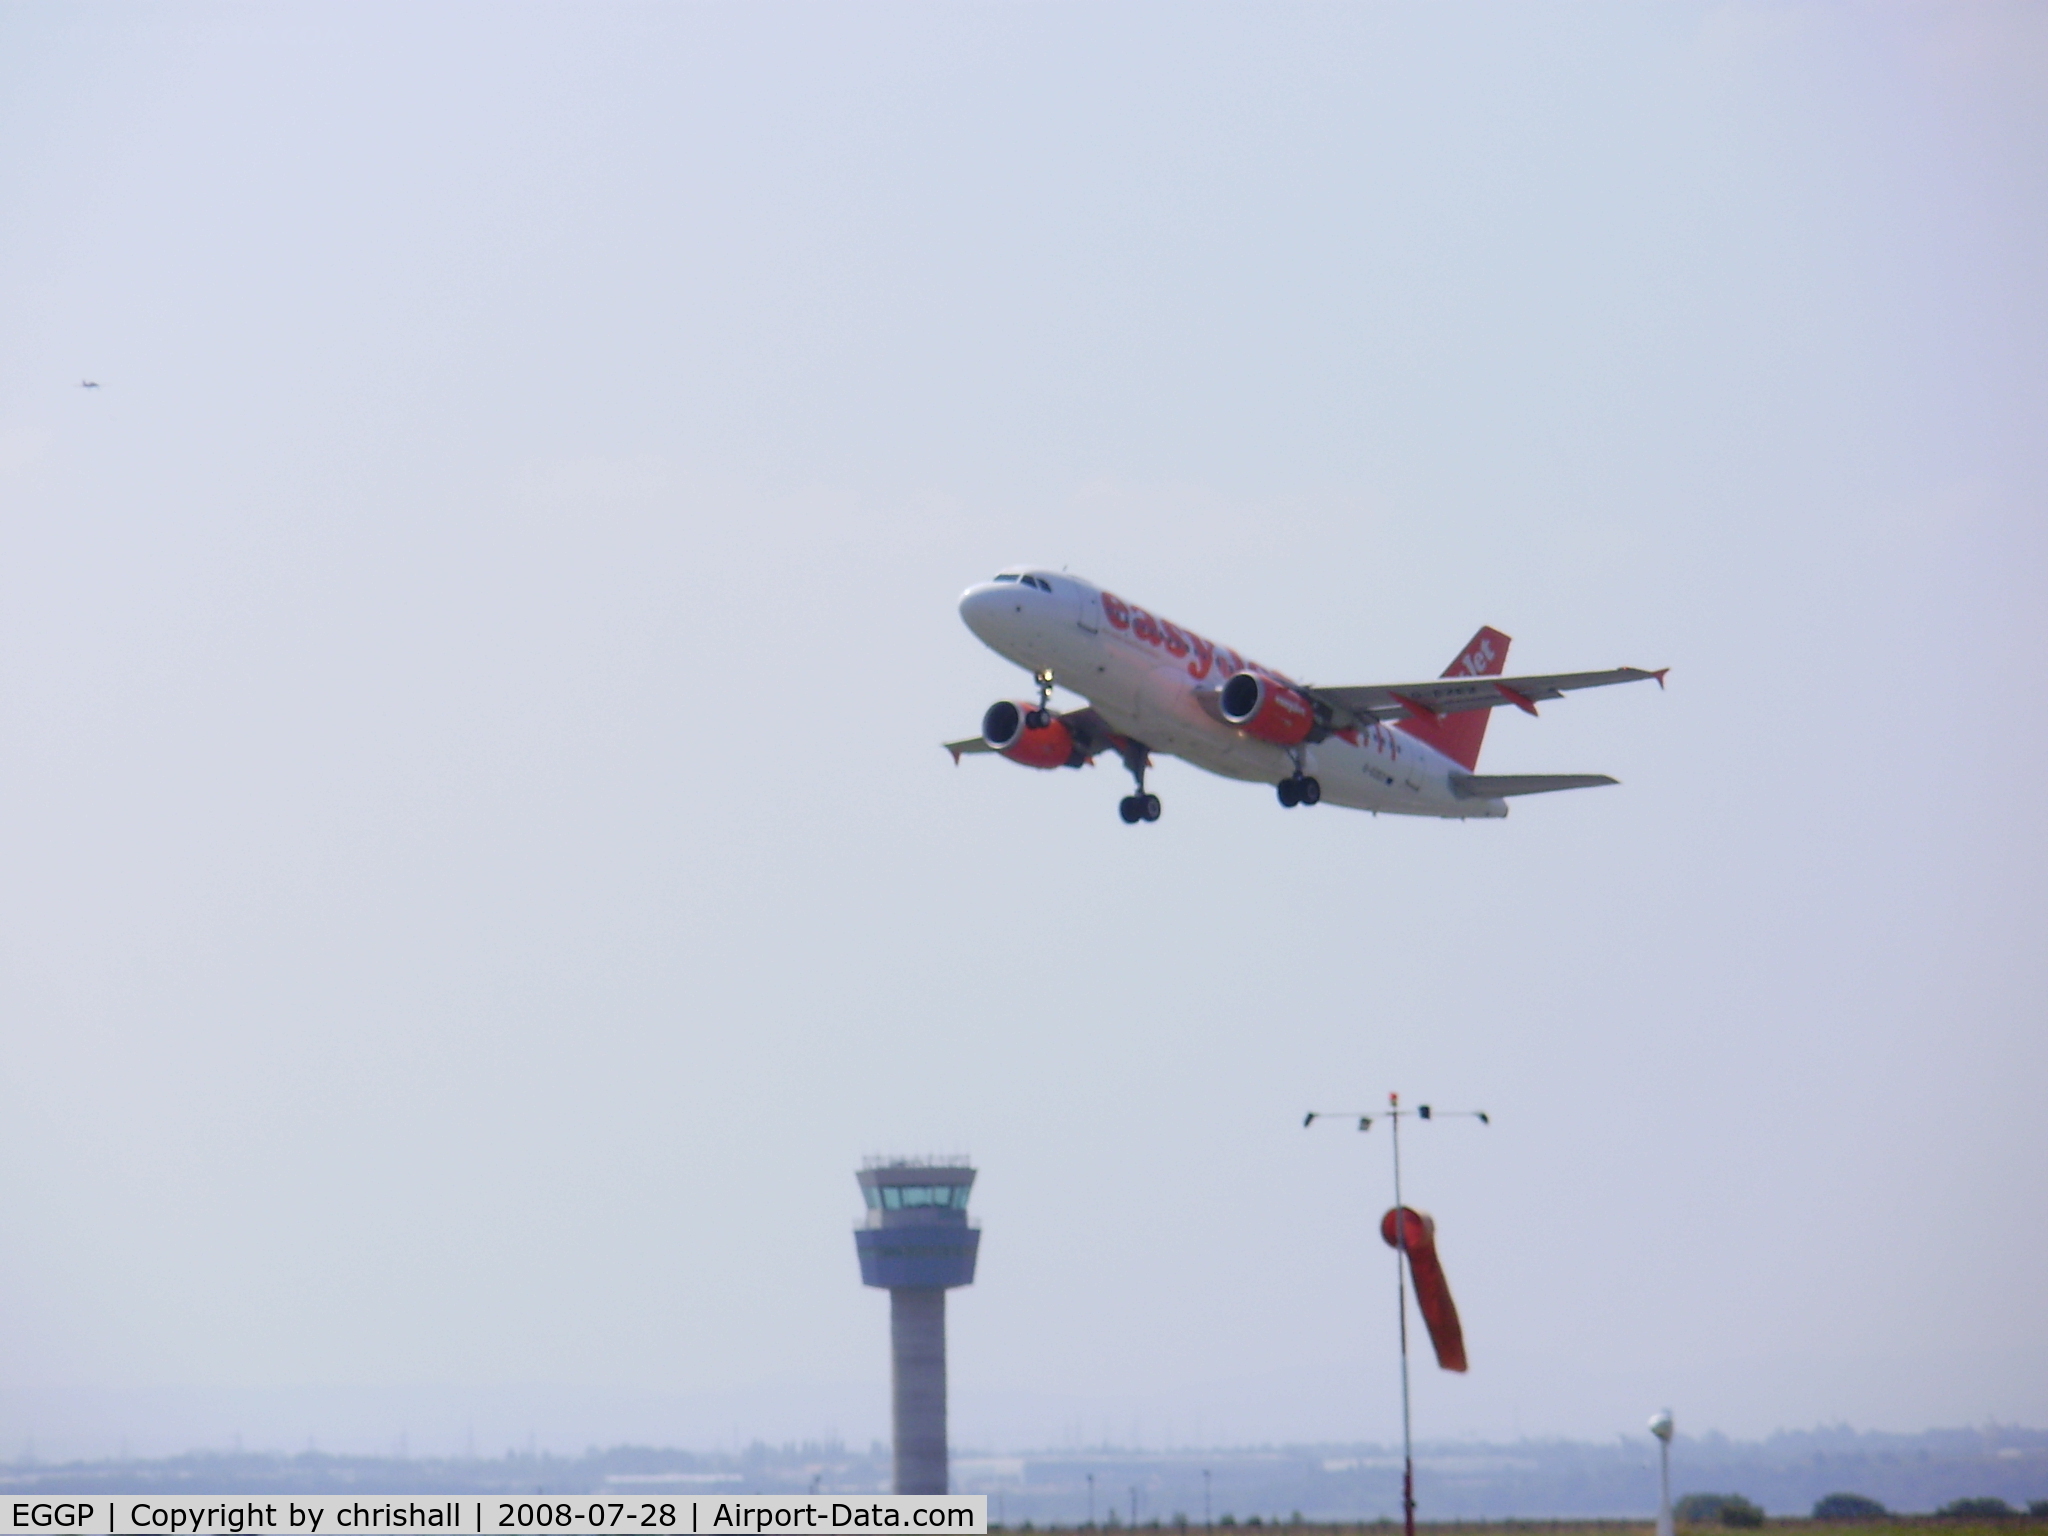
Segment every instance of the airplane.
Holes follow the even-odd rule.
[[[986,645],[1033,675],[1038,701],[997,701],[983,715],[981,736],[944,744],[957,765],[966,754],[993,753],[1036,769],[1078,768],[1114,752],[1137,784],[1118,809],[1126,824],[1158,821],[1162,803],[1145,785],[1152,752],[1167,753],[1223,777],[1273,784],[1282,808],[1332,803],[1373,812],[1461,819],[1505,817],[1510,797],[1618,783],[1603,774],[1480,775],[1476,765],[1491,709],[1510,704],[1535,716],[1538,704],[1580,689],[1664,678],[1669,669],[1614,668],[1602,672],[1504,677],[1509,636],[1482,626],[1438,679],[1426,682],[1334,687],[1303,684],[1071,574],[1018,566],[967,589],[958,602],[962,620]],[[1086,698],[1087,707],[1055,713],[1050,706],[1055,685]]]

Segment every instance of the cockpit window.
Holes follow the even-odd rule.
[[[1030,575],[1025,575],[1020,578],[1023,583],[1045,592],[1049,593],[1053,590],[1049,582],[1041,577]]]
[[[999,573],[992,579],[997,582],[1015,582],[1021,579],[1019,575],[1015,573]]]

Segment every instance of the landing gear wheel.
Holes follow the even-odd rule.
[[[1299,784],[1299,800],[1303,806],[1312,806],[1320,802],[1322,791],[1318,780],[1313,777],[1303,777]]]
[[[1120,813],[1125,823],[1134,824],[1140,821],[1156,821],[1160,814],[1160,800],[1145,790],[1145,774],[1150,762],[1148,749],[1142,742],[1113,737],[1112,741],[1136,784],[1136,792],[1120,802]]]
[[[1302,796],[1300,782],[1296,779],[1291,778],[1280,781],[1276,786],[1276,791],[1279,802],[1283,808],[1293,808],[1301,803]]]

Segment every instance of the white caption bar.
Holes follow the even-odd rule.
[[[5,1500],[3,1531],[49,1536],[320,1536],[432,1536],[515,1532],[530,1536],[589,1536],[603,1532],[649,1533],[653,1536],[752,1536],[756,1533],[860,1532],[955,1533],[959,1536],[987,1536],[987,1495],[908,1496],[904,1495],[608,1496],[360,1496],[329,1494],[296,1496],[139,1495],[19,1498]]]

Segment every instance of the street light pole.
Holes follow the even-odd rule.
[[[1649,1421],[1648,1429],[1660,1442],[1660,1503],[1655,1536],[1675,1536],[1670,1490],[1669,1457],[1670,1444],[1674,1431],[1674,1420],[1669,1409],[1656,1413]]]

